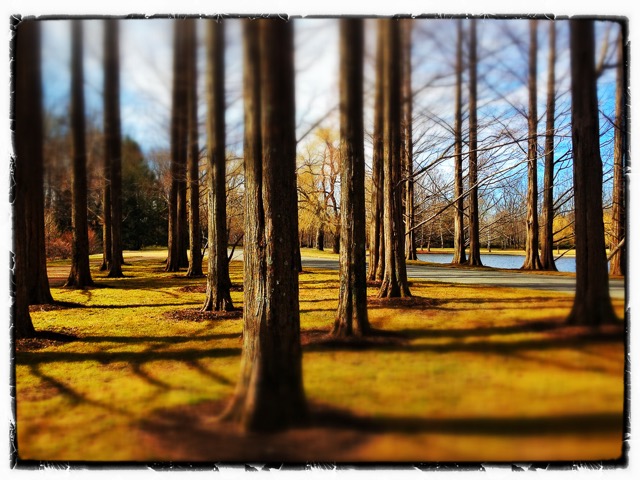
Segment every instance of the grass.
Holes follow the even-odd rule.
[[[240,319],[203,319],[196,314],[204,299],[205,279],[189,279],[163,271],[164,251],[126,252],[125,279],[107,279],[97,271],[99,259],[93,258],[93,275],[100,287],[82,291],[52,288],[54,299],[79,304],[73,308],[31,309],[36,329],[76,335],[79,340],[66,343],[51,341],[18,344],[15,361],[18,453],[22,460],[101,461],[216,460],[375,461],[498,461],[602,460],[620,458],[622,445],[624,339],[608,329],[596,333],[561,325],[572,304],[572,296],[541,291],[413,281],[412,294],[429,301],[383,303],[372,301],[368,310],[373,327],[402,334],[404,341],[361,348],[312,344],[304,347],[303,368],[306,395],[313,410],[328,409],[335,420],[270,436],[243,436],[212,421],[233,392],[239,371],[242,326]],[[331,327],[337,303],[339,272],[309,269],[300,275],[300,305],[303,336]],[[59,285],[69,271],[67,262],[53,262],[50,267],[52,284]],[[231,262],[233,284],[241,285],[242,264]],[[237,289],[231,293],[235,306],[242,306],[242,292]],[[622,317],[623,302],[614,301],[616,312]]]

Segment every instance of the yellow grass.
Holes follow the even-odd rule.
[[[417,280],[411,286],[414,296],[435,300],[435,305],[393,306],[377,303],[369,308],[370,321],[375,328],[402,333],[406,342],[360,348],[313,345],[304,348],[304,385],[310,404],[328,406],[376,425],[379,429],[363,430],[356,427],[318,427],[299,433],[321,442],[316,460],[385,461],[466,461],[603,460],[621,457],[624,350],[623,339],[609,335],[595,337],[580,329],[558,328],[571,307],[572,296],[530,290],[444,284]],[[15,361],[17,396],[18,453],[21,459],[79,461],[220,460],[221,451],[209,446],[220,434],[204,420],[232,394],[239,371],[242,324],[240,319],[193,321],[172,319],[171,312],[200,308],[205,294],[184,288],[205,285],[205,279],[186,279],[163,271],[164,252],[139,252],[126,254],[125,279],[107,279],[97,271],[98,259],[94,259],[94,279],[104,287],[80,291],[52,288],[56,300],[80,303],[81,307],[31,312],[36,329],[75,334],[79,340],[40,347],[19,346]],[[331,327],[337,303],[338,272],[309,269],[299,277],[302,334]],[[151,433],[144,422],[154,418],[167,418],[184,410],[201,416],[193,420],[194,432],[183,422],[182,432]],[[181,448],[171,435],[209,439],[198,443],[202,452]],[[270,437],[295,452],[300,444],[286,436]],[[241,284],[242,264],[231,262],[233,284]],[[57,261],[49,271],[64,275],[69,266]],[[235,305],[242,306],[242,291],[231,292]],[[332,441],[353,434],[339,448]],[[622,317],[623,302],[615,301],[616,312]]]

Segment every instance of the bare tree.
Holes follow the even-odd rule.
[[[585,19],[571,19],[570,27],[571,72],[573,163],[575,206],[576,267],[576,293],[572,310],[567,320],[569,324],[595,326],[615,320],[610,298],[604,232],[602,198],[602,162],[600,154],[600,147],[597,92],[597,80],[595,68],[594,21]]]
[[[614,146],[613,198],[612,219],[612,231],[611,248],[613,249],[610,262],[610,274],[615,275],[624,275],[626,268],[626,249],[623,243],[625,236],[625,196],[624,170],[626,162],[626,139],[627,131],[625,110],[626,106],[626,88],[623,35],[621,30],[618,41],[616,91]]]
[[[186,276],[203,276],[202,263],[200,220],[200,187],[198,134],[197,71],[197,48],[196,35],[197,25],[195,19],[186,19],[185,23],[186,35],[186,47],[187,75],[188,83],[187,87],[188,147],[187,157],[188,191],[189,200],[188,205],[189,241],[189,266]]]
[[[297,208],[294,194],[296,189],[295,172],[296,149],[293,50],[293,27],[291,22],[278,19],[245,20],[244,98],[245,102],[245,216],[244,285],[245,293],[243,347],[240,378],[234,398],[223,417],[240,422],[245,429],[263,431],[277,430],[302,422],[308,414],[302,379],[302,353],[300,343],[298,284],[298,269],[294,261],[298,241],[297,222]]]
[[[413,158],[412,120],[413,112],[412,69],[411,57],[412,43],[411,44],[413,20],[409,19],[401,20],[403,28],[401,32],[402,80],[402,127],[401,146],[402,163],[404,171],[404,194],[405,252],[407,260],[417,260],[417,255],[414,230],[415,220],[414,193]]]
[[[371,217],[371,223],[369,245],[369,264],[368,281],[382,280],[384,269],[384,246],[383,197],[384,173],[383,165],[384,145],[383,131],[384,117],[384,46],[383,23],[378,21],[376,61],[376,68],[374,114],[373,148],[372,167]]]
[[[93,284],[90,271],[87,211],[87,180],[85,128],[84,87],[83,64],[83,32],[81,20],[72,20],[72,54],[71,117],[73,144],[72,199],[72,226],[73,232],[71,272],[64,286],[71,287],[83,288]]]
[[[454,140],[455,144],[454,169],[454,195],[457,199],[455,203],[454,222],[454,252],[452,260],[452,264],[463,264],[467,263],[465,248],[464,221],[463,173],[462,158],[462,84],[463,62],[463,35],[462,20],[458,19],[457,25],[456,64],[455,111]]]
[[[482,266],[480,254],[479,216],[478,205],[478,189],[477,185],[478,181],[477,171],[478,167],[477,153],[477,132],[478,128],[477,117],[477,43],[476,20],[472,19],[470,24],[469,41],[469,156],[469,172],[468,176],[469,188],[469,196],[468,200],[469,212],[469,255],[468,264],[474,266]]]
[[[224,21],[208,20],[207,39],[207,84],[208,118],[207,126],[208,134],[208,178],[209,204],[208,237],[209,249],[206,298],[202,310],[227,311],[235,309],[230,294],[231,280],[230,282],[227,252],[226,184],[225,132],[224,43]]]
[[[401,149],[401,64],[400,57],[401,47],[399,21],[386,19],[379,21],[384,23],[383,32],[385,36],[384,55],[384,214],[385,269],[378,296],[382,298],[411,296],[407,278],[404,250],[404,225],[402,221]]]
[[[121,135],[120,112],[119,65],[119,40],[118,35],[119,25],[117,19],[106,19],[105,24],[104,49],[104,114],[105,154],[110,165],[111,185],[110,213],[111,219],[111,261],[108,276],[114,278],[123,276],[122,269],[122,245],[121,228],[122,224],[121,191],[122,180],[121,175]]]
[[[557,271],[553,254],[553,224],[554,216],[553,191],[555,140],[555,73],[556,51],[556,30],[555,21],[549,21],[549,49],[547,93],[546,131],[545,140],[545,158],[542,217],[543,225],[541,240],[541,265],[544,270]]]
[[[529,270],[538,270],[542,268],[539,256],[539,228],[537,202],[538,197],[537,174],[537,53],[538,46],[537,37],[537,20],[533,19],[529,23],[530,31],[528,76],[529,88],[528,129],[528,146],[527,161],[528,169],[527,208],[527,238],[525,246],[525,260],[522,269]]]
[[[341,194],[340,213],[341,217],[340,250],[340,288],[338,308],[332,334],[338,336],[364,335],[370,330],[367,313],[365,226],[364,174],[365,170],[364,155],[363,102],[363,50],[364,36],[362,19],[341,19],[340,24],[340,146],[342,160],[341,179]]]
[[[28,216],[32,212],[28,208],[28,203],[33,172],[31,166],[43,163],[43,138],[41,56],[41,44],[40,23],[36,20],[23,20],[16,27],[15,75],[12,86],[15,92],[15,115],[12,127],[15,155],[13,159],[13,184],[11,191],[14,209],[13,214],[13,269],[12,273],[14,301],[12,312],[12,323],[15,339],[35,337],[36,333],[29,312],[29,273],[26,262],[31,254],[27,240],[32,223]]]

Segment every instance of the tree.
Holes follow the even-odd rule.
[[[415,223],[414,191],[413,158],[412,120],[413,110],[412,72],[411,55],[411,36],[413,20],[405,18],[402,22],[403,29],[401,33],[402,77],[402,145],[402,159],[405,181],[404,195],[405,241],[405,251],[407,260],[417,260],[417,256],[414,227]]]
[[[612,239],[611,246],[613,250],[610,262],[610,274],[615,275],[621,275],[625,274],[626,253],[623,244],[625,236],[625,222],[624,173],[626,150],[626,119],[625,112],[626,104],[625,85],[625,70],[623,36],[621,31],[618,43],[615,111],[614,156],[613,191],[612,226]]]
[[[385,268],[381,286],[378,296],[382,298],[411,296],[406,273],[406,262],[404,252],[404,226],[402,220],[402,190],[400,181],[401,171],[401,88],[400,35],[399,22],[395,20],[380,20],[384,23],[383,32],[385,36],[384,55],[384,181],[384,218]]]
[[[104,53],[104,119],[105,141],[105,154],[110,165],[111,183],[111,262],[108,277],[114,278],[123,277],[122,268],[122,210],[121,144],[120,109],[119,68],[119,55],[118,20],[108,18],[105,22]]]
[[[556,24],[552,20],[549,24],[549,49],[547,93],[546,131],[545,140],[545,158],[542,217],[543,225],[541,240],[541,253],[540,262],[544,270],[557,271],[553,254],[553,222],[554,216],[553,193],[555,138],[555,71],[556,49]]]
[[[188,87],[187,96],[188,136],[187,178],[189,199],[188,206],[189,240],[189,267],[186,276],[203,276],[202,263],[199,198],[200,194],[199,184],[200,182],[199,165],[197,98],[197,61],[196,24],[194,19],[186,19],[186,39],[187,43],[186,50]]]
[[[293,27],[291,22],[278,19],[244,20],[245,171],[245,248],[244,253],[245,305],[243,311],[244,330],[240,380],[233,399],[224,417],[238,421],[248,430],[269,431],[281,429],[303,421],[307,414],[307,409],[302,380],[302,355],[300,343],[298,272],[294,260],[298,238],[296,220],[297,210],[291,190],[295,190],[295,163],[296,157],[293,47]]]
[[[528,133],[527,167],[528,173],[527,204],[527,237],[525,247],[525,260],[522,269],[529,270],[538,270],[542,268],[539,256],[539,228],[537,202],[538,195],[537,176],[537,60],[537,19],[529,22],[530,31],[528,79],[529,83]]]
[[[384,271],[384,246],[383,197],[384,173],[383,166],[384,144],[383,132],[384,116],[384,88],[383,84],[384,70],[384,44],[383,23],[378,21],[375,87],[373,148],[372,167],[371,216],[371,223],[369,245],[369,264],[368,281],[381,281]]]
[[[224,25],[222,21],[209,20],[207,34],[207,55],[208,59],[207,84],[208,116],[208,167],[209,215],[208,228],[209,250],[206,297],[202,311],[228,311],[234,309],[230,293],[231,284],[228,265],[227,250],[226,190],[225,185],[226,164],[225,153],[225,135],[224,40]]]
[[[168,237],[168,254],[165,271],[176,272],[182,267],[187,266],[185,237],[186,201],[186,185],[185,176],[187,148],[187,95],[186,60],[187,56],[185,48],[186,38],[184,21],[174,21],[174,44],[171,122],[171,180],[169,196]]]
[[[464,221],[463,173],[462,158],[462,84],[463,62],[463,54],[462,50],[463,38],[462,20],[458,19],[457,24],[456,67],[455,66],[456,76],[455,99],[454,141],[455,145],[454,168],[454,195],[456,199],[454,217],[454,251],[452,261],[453,264],[463,264],[467,263],[465,248]]]
[[[16,27],[15,52],[16,56],[15,75],[12,86],[15,92],[15,115],[12,127],[15,155],[13,159],[13,185],[11,191],[14,208],[13,213],[13,273],[12,277],[14,298],[12,317],[15,339],[35,337],[36,333],[29,312],[29,272],[27,268],[27,261],[31,253],[28,248],[28,231],[32,224],[28,216],[28,198],[33,174],[32,165],[42,164],[43,148],[41,65],[41,46],[40,23],[36,20],[23,20]]]
[[[365,225],[364,179],[363,86],[363,19],[341,19],[340,24],[340,149],[342,162],[341,177],[340,287],[338,308],[332,334],[338,336],[364,335],[370,331],[367,312]]]
[[[600,155],[600,147],[596,73],[595,68],[594,21],[585,19],[571,19],[570,26],[571,87],[574,192],[575,200],[576,272],[576,293],[573,306],[567,322],[571,324],[595,326],[615,320],[610,298],[604,232],[602,198],[602,161]]]
[[[93,284],[90,271],[87,211],[87,186],[84,96],[82,36],[83,32],[81,20],[73,20],[72,25],[72,103],[71,107],[73,142],[72,199],[72,221],[73,227],[72,260],[71,270],[65,286],[70,287],[84,288]]]
[[[470,24],[469,57],[469,158],[469,172],[468,176],[469,188],[468,209],[469,207],[469,255],[468,264],[474,266],[482,266],[480,254],[479,218],[478,203],[478,189],[477,185],[478,181],[477,170],[478,170],[477,137],[478,124],[477,121],[477,43],[476,20],[472,19]]]

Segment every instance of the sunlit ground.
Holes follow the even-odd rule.
[[[92,258],[94,279],[103,287],[81,291],[52,288],[54,299],[82,305],[45,310],[31,307],[35,328],[78,336],[74,342],[31,342],[19,345],[16,360],[18,450],[20,459],[84,461],[220,460],[359,461],[504,461],[600,460],[620,458],[622,450],[624,339],[614,328],[596,332],[561,325],[571,306],[572,296],[529,290],[414,282],[411,293],[425,300],[383,306],[377,301],[368,310],[374,328],[402,333],[400,340],[362,347],[320,344],[310,341],[332,325],[337,304],[338,271],[307,270],[300,276],[300,308],[304,346],[304,383],[311,410],[309,426],[274,435],[244,435],[214,420],[234,390],[239,370],[241,318],[206,320],[196,313],[203,301],[205,279],[188,279],[162,270],[165,251],[153,252],[127,252],[124,279],[107,279],[97,270],[99,258]],[[67,276],[68,263],[53,262],[50,271],[54,285]],[[241,285],[242,263],[231,262],[233,284]],[[242,293],[238,287],[231,293],[235,304],[242,307]],[[623,302],[615,301],[616,312],[622,317]]]

